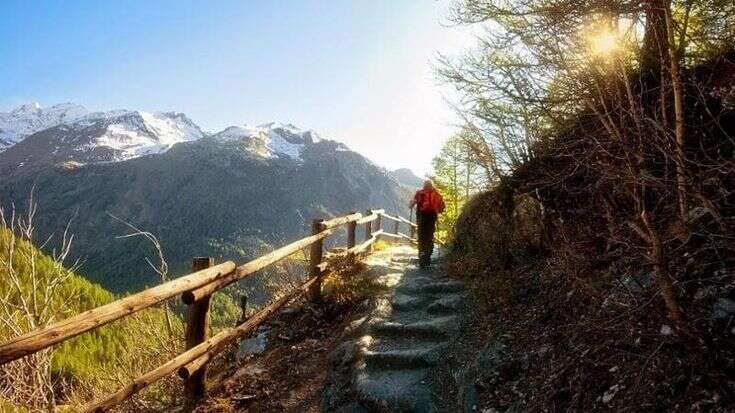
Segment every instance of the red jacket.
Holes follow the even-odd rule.
[[[441,194],[433,188],[429,189],[424,189],[417,191],[414,197],[414,202],[417,206],[418,213],[433,213],[438,214],[443,212],[445,208],[445,204]]]

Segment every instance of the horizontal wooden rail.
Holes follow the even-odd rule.
[[[223,288],[283,259],[302,249],[307,247],[319,240],[324,239],[332,233],[331,231],[322,231],[324,232],[304,238],[285,246],[236,268],[233,272],[206,285],[191,291],[184,292],[182,296],[182,301],[188,305]]]
[[[215,281],[235,270],[235,264],[229,261],[222,264],[184,276],[160,285],[54,323],[42,328],[14,338],[0,345],[0,365],[34,353],[71,338],[152,306],[186,291],[200,287]]]
[[[400,217],[389,215],[391,214],[384,213],[379,214],[383,216],[383,217],[396,222],[403,222],[403,221]]]
[[[380,214],[380,215],[395,222],[397,222],[404,223],[415,228],[417,227],[417,224],[401,216],[393,216],[389,214],[383,213]]]
[[[374,213],[373,214],[367,215],[356,221],[358,225],[365,224],[372,222],[378,219],[379,215]]]
[[[350,249],[349,251],[354,254],[358,254],[368,250],[372,244],[373,244],[377,241],[379,236],[384,232],[382,230],[380,231],[373,232],[371,237],[362,243]]]
[[[207,354],[214,355],[222,351],[228,344],[241,337],[252,332],[264,321],[290,300],[304,293],[317,279],[313,277],[292,292],[277,300],[237,327],[225,330],[211,338],[179,355],[161,366],[137,378],[117,392],[105,398],[86,407],[85,412],[103,412],[108,410],[159,379],[168,375]]]
[[[364,216],[360,213],[354,213],[349,215],[348,215],[327,220],[323,221],[322,224],[325,229],[329,229],[337,227],[348,223],[353,222],[360,220]]]
[[[416,241],[404,234],[400,233],[397,234],[385,232],[382,232],[378,235],[384,237],[391,239],[404,239],[412,241]]]
[[[414,228],[417,228],[417,224],[401,216],[397,217],[403,222],[409,225]]]

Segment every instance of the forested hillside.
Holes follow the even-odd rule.
[[[152,309],[137,317],[126,319],[64,343],[56,348],[4,366],[0,374],[0,410],[22,408],[45,410],[57,404],[78,403],[102,392],[119,381],[139,374],[174,353],[181,345],[178,338],[182,329],[182,322],[178,316],[169,313],[169,325],[162,309]],[[113,301],[115,296],[98,285],[92,283],[63,266],[64,251],[53,256],[46,256],[31,244],[32,227],[25,226],[28,221],[17,220],[11,233],[11,223],[6,220],[0,229],[0,275],[4,281],[0,286],[0,343],[39,326]]]

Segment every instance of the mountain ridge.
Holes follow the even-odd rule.
[[[0,154],[0,204],[28,205],[34,187],[33,199],[39,204],[38,231],[44,237],[62,231],[68,221],[75,238],[74,259],[82,260],[82,269],[90,279],[117,293],[137,290],[159,282],[143,258],[156,253],[140,239],[116,239],[128,230],[108,215],[112,214],[160,237],[173,275],[187,273],[192,256],[211,256],[217,259],[243,262],[308,233],[311,220],[369,208],[385,208],[392,213],[401,213],[409,193],[383,168],[339,142],[321,138],[316,132],[278,123],[233,127],[217,133],[171,144],[162,151],[139,156],[119,157],[122,149],[101,145],[87,146],[109,131],[109,125],[131,126],[140,136],[157,133],[138,111],[120,111],[103,115],[91,114],[32,134]],[[180,125],[189,120],[183,114],[167,113],[162,122]]]

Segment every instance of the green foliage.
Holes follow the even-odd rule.
[[[477,163],[473,161],[471,153],[462,132],[448,139],[433,161],[434,174],[433,179],[436,186],[442,194],[445,200],[446,206],[445,212],[438,217],[436,238],[447,241],[453,238],[454,225],[461,212],[462,208],[472,194],[485,186],[485,180]]]
[[[172,316],[174,338],[168,336],[164,312],[159,308],[153,308],[69,340],[54,348],[51,358],[51,374],[71,386],[70,396],[86,399],[118,387],[121,379],[128,379],[147,370],[168,358],[171,353],[181,346],[177,337],[182,337],[182,323],[179,317]],[[50,321],[63,319],[78,313],[109,303],[116,299],[115,295],[82,277],[63,269],[60,264],[50,257],[41,253],[27,241],[16,239],[14,248],[8,248],[11,236],[8,229],[0,228],[0,262],[12,259],[14,271],[18,274],[19,284],[11,283],[7,273],[9,266],[0,267],[0,295],[6,298],[8,303],[17,303],[22,297],[29,297],[33,288],[52,288],[49,304],[44,311],[48,313]],[[16,311],[14,325],[22,327],[23,332],[31,330],[32,324],[28,321],[31,316]],[[0,325],[0,342],[16,336],[6,322]],[[36,275],[34,280],[32,268]]]
[[[228,293],[224,292],[218,292],[213,295],[210,306],[211,325],[214,331],[234,326],[241,315],[241,310]]]

